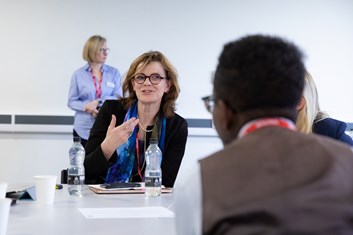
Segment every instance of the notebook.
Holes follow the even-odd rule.
[[[105,188],[100,185],[88,185],[89,189],[98,194],[143,194],[144,192],[144,186],[142,187],[137,187],[123,188],[119,188],[109,189]],[[172,188],[166,188],[162,187],[161,192],[164,193],[172,193]]]

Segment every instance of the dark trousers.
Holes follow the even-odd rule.
[[[80,141],[83,147],[85,148],[85,147],[87,140],[82,138],[83,137],[79,136],[75,130],[73,130],[73,137],[80,137],[80,140],[82,141]]]

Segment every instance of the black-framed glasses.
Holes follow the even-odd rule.
[[[209,95],[211,96],[206,96],[201,98],[204,102],[205,106],[208,112],[209,110],[210,114],[211,112],[212,114],[214,109],[215,103],[213,95]]]
[[[163,79],[168,79],[165,77],[163,77],[157,73],[154,73],[149,76],[146,75],[142,73],[140,73],[135,75],[130,79],[132,79],[138,84],[142,84],[147,80],[145,79],[149,78],[150,83],[154,85],[158,85],[161,81]]]
[[[100,48],[99,52],[100,50],[100,52],[109,53],[110,51],[110,49],[108,48]]]

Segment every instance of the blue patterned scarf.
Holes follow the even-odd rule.
[[[128,182],[130,178],[135,161],[136,157],[136,135],[139,128],[134,128],[133,132],[127,141],[127,142],[120,146],[117,150],[117,160],[115,164],[109,168],[107,174],[105,183],[122,182]],[[159,120],[160,122],[156,124],[158,128],[159,138],[159,146],[163,154],[166,128],[166,120],[165,116],[161,113]],[[124,121],[125,122],[133,117],[137,117],[137,100],[128,110],[125,116]]]

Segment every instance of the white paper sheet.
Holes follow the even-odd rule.
[[[128,208],[78,208],[78,211],[87,219],[97,219],[118,218],[151,218],[170,217],[174,217],[174,212],[164,207],[130,207]]]

